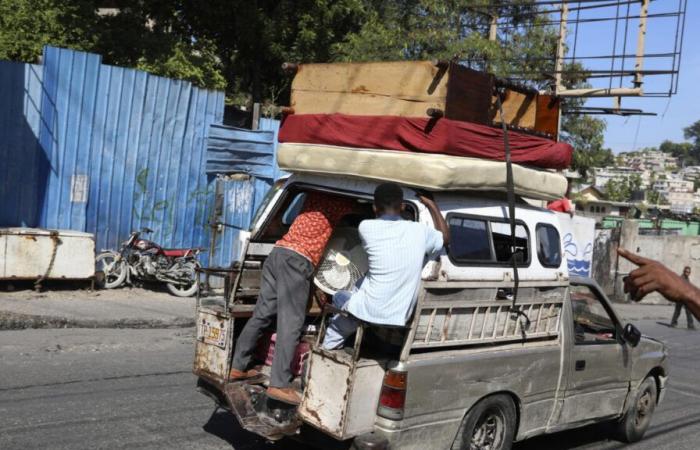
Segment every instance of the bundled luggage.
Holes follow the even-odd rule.
[[[406,185],[437,190],[506,190],[506,174],[504,139],[498,102],[502,103],[504,120],[509,128],[508,137],[514,169],[514,188],[516,193],[525,197],[549,200],[562,197],[566,190],[566,180],[551,170],[563,170],[571,164],[573,150],[568,144],[556,141],[560,103],[555,98],[515,86],[496,93],[497,80],[491,75],[471,70],[451,62],[406,61],[401,62],[317,64],[298,65],[292,85],[291,104],[279,134],[278,164],[283,170],[392,181]]]

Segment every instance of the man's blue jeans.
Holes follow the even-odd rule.
[[[359,323],[357,319],[336,314],[330,321],[327,327],[322,347],[329,350],[341,348],[345,340],[355,332]],[[336,292],[333,297],[332,301],[335,307],[344,311],[347,302],[353,294],[353,291],[342,290]]]

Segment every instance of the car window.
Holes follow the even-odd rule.
[[[460,217],[450,217],[448,223],[450,230],[451,240],[449,249],[451,257],[458,261],[491,261],[493,260],[488,232],[487,221]]]
[[[555,227],[549,224],[538,224],[536,228],[537,250],[538,258],[543,267],[559,267],[562,259],[561,244],[559,233]]]
[[[501,222],[492,222],[490,224],[495,253],[496,261],[501,262],[510,262],[512,254],[512,244],[510,224]],[[519,263],[529,263],[528,235],[527,231],[523,225],[516,224],[515,230],[517,259]]]
[[[506,265],[510,263],[513,252],[510,225],[501,219],[481,218],[456,214],[448,214],[448,222],[451,236],[449,254],[451,260],[457,264],[461,263],[468,264],[481,263]],[[517,223],[515,228],[517,260],[520,265],[529,265],[529,235],[526,227],[521,223]]]
[[[575,344],[590,344],[613,343],[617,342],[615,322],[595,292],[588,286],[572,286],[570,288],[570,294],[573,316]]]
[[[282,221],[283,225],[288,226],[292,224],[294,220],[300,213],[304,204],[304,201],[306,197],[306,193],[303,192],[296,195],[285,212],[282,217]]]
[[[273,184],[264,197],[260,205],[256,211],[254,216],[251,222],[251,226],[250,230],[253,231],[255,227],[260,226],[259,222],[263,214],[273,199],[281,189],[284,184],[285,180],[279,180]]]

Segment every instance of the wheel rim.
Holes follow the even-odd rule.
[[[652,404],[653,400],[651,392],[647,389],[639,398],[637,402],[635,421],[635,426],[639,428],[647,421],[651,413],[653,406]]]
[[[121,277],[123,268],[123,264],[115,264],[115,260],[116,258],[112,255],[106,255],[100,257],[97,262],[96,270],[104,273],[105,281],[108,283],[112,283],[116,281]]]
[[[181,293],[185,293],[191,290],[196,283],[196,273],[194,265],[188,265],[181,268],[181,274],[188,274],[192,282],[187,284],[177,284],[171,283],[171,286],[177,291]]]
[[[473,432],[469,447],[470,450],[496,450],[501,448],[504,439],[505,427],[505,418],[503,414],[500,410],[492,409],[485,412],[478,421]]]

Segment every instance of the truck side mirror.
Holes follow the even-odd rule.
[[[627,343],[632,347],[636,347],[640,341],[642,335],[639,329],[632,324],[627,324],[624,328],[622,335],[623,340]]]

